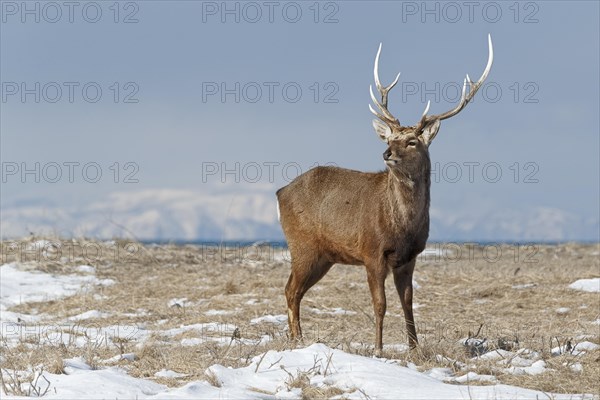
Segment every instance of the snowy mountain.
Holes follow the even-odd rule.
[[[274,191],[257,190],[251,193],[238,194],[224,193],[207,193],[198,191],[161,189],[132,192],[117,192],[84,206],[71,209],[54,205],[41,206],[37,204],[14,205],[2,208],[2,237],[20,236],[33,232],[37,234],[50,233],[57,233],[63,236],[83,235],[93,237],[134,236],[139,239],[176,240],[226,240],[249,239],[282,239],[282,234],[277,219]]]
[[[57,234],[68,237],[81,235],[105,238],[117,236],[153,240],[282,240],[283,235],[277,219],[275,189],[269,185],[253,185],[245,188],[228,187],[208,190],[149,189],[129,192],[116,192],[87,204],[76,206],[57,205],[38,199],[29,199],[2,206],[1,212],[2,238],[23,236],[32,232],[36,234]],[[483,241],[545,241],[588,240],[597,241],[600,224],[597,218],[578,215],[557,208],[545,207],[534,207],[515,209],[488,202],[484,205],[465,204],[435,205],[431,209],[430,240]]]

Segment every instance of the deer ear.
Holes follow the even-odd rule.
[[[392,134],[391,129],[388,125],[381,121],[376,119],[372,120],[372,124],[376,132],[379,136],[380,138],[386,142],[388,142],[391,135]]]
[[[421,133],[421,137],[424,143],[428,146],[429,146],[432,141],[437,134],[439,130],[441,121],[438,119],[436,119],[430,122],[429,122],[422,128]]]

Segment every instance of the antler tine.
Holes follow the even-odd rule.
[[[372,100],[377,106],[383,114],[382,116],[380,113],[374,111],[370,105],[369,105],[372,112],[382,120],[387,121],[393,122],[398,120],[387,110],[387,91],[384,95],[382,92],[382,102],[380,103],[376,98],[374,94],[372,88],[371,84],[369,89],[370,95]]]
[[[464,80],[461,98],[458,105],[453,109],[443,114],[428,116],[424,115],[423,118],[429,120],[436,119],[443,120],[451,117],[459,113],[473,98],[483,83],[488,77],[493,61],[493,47],[490,33],[488,36],[488,44],[489,52],[487,65],[483,73],[477,82],[473,82],[467,73]],[[467,95],[466,88],[468,82],[469,87],[469,91]]]
[[[382,48],[382,43],[380,43],[376,57],[374,65],[374,78],[376,85],[377,89],[382,93],[382,96],[387,94],[397,83],[399,79],[400,73],[398,73],[395,79],[388,87],[384,87],[381,83],[379,78],[378,73],[379,60]]]
[[[425,118],[427,116],[427,112],[429,111],[430,106],[430,102],[429,100],[424,111],[422,115],[422,118]]]
[[[369,110],[376,116],[380,119],[385,122],[388,122],[389,120],[388,118],[383,115],[379,113],[369,104]]]
[[[388,93],[397,83],[400,77],[400,73],[398,73],[395,79],[389,86],[385,87],[381,84],[378,73],[379,60],[382,47],[382,43],[380,43],[375,60],[374,67],[374,78],[377,90],[381,93],[381,102],[378,101],[372,91],[372,86],[370,86],[370,92],[371,98],[374,103],[378,107],[382,114],[377,112],[369,105],[371,112],[379,118],[386,122],[398,123],[398,120],[391,114],[387,108],[388,98]]]

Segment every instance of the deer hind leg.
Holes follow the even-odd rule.
[[[385,279],[388,271],[373,271],[367,267],[367,276],[373,304],[376,321],[375,355],[380,356],[382,351],[383,345],[382,337],[383,333],[383,322],[386,310],[385,283]]]
[[[285,290],[288,309],[288,321],[290,334],[290,338],[294,340],[302,337],[302,333],[300,323],[300,303],[305,293],[327,273],[333,264],[321,259],[306,261],[295,260],[292,255],[292,265],[291,272]]]
[[[410,348],[415,348],[418,343],[413,313],[412,299],[413,295],[412,278],[416,259],[412,259],[412,260],[403,265],[393,269],[394,279],[395,285],[399,295],[404,313]]]

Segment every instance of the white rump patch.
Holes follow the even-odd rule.
[[[281,222],[280,217],[280,211],[279,202],[277,198],[277,217],[279,222]]]

